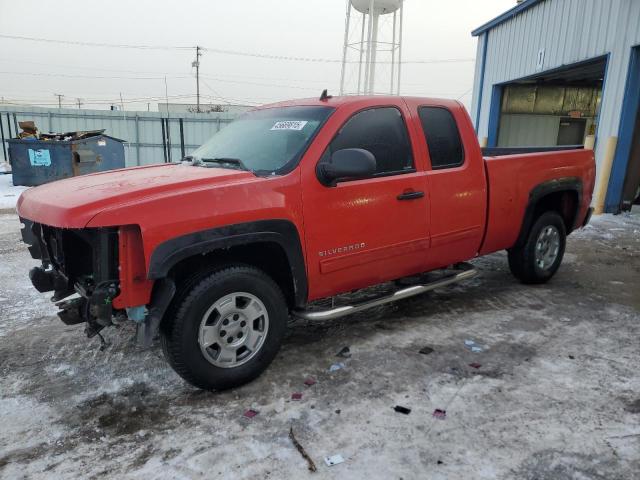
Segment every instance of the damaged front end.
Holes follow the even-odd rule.
[[[126,311],[114,309],[113,300],[120,292],[119,270],[118,227],[71,229],[53,227],[21,219],[23,225],[22,236],[33,258],[42,260],[42,266],[35,267],[28,273],[35,288],[40,292],[53,292],[52,300],[60,308],[58,315],[65,324],[70,325],[86,322],[85,332],[90,338],[98,334],[104,327],[112,325],[113,316],[126,316]],[[66,299],[77,293],[77,297]]]

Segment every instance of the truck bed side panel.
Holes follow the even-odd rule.
[[[577,219],[581,221],[585,216],[591,202],[595,173],[594,153],[590,150],[571,150],[484,158],[485,162],[489,187],[489,203],[486,236],[479,253],[483,255],[512,247],[515,243],[519,235],[531,193],[537,186],[553,180],[568,178],[579,178],[582,182],[582,191]]]

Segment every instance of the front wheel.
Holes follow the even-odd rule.
[[[196,387],[208,390],[221,390],[239,386],[252,380],[262,373],[276,356],[285,332],[288,315],[287,306],[280,288],[272,279],[258,269],[244,265],[235,265],[215,271],[198,282],[181,299],[172,322],[162,333],[163,350],[170,364],[179,375]]]
[[[525,242],[522,246],[512,248],[508,252],[509,267],[513,275],[525,284],[537,284],[544,283],[551,279],[558,269],[562,261],[566,244],[566,230],[563,218],[556,212],[550,211],[541,215],[534,223],[530,230]]]

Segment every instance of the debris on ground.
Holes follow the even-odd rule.
[[[285,408],[285,400],[284,398],[280,398],[275,402],[274,409],[276,413],[280,413],[284,412]]]
[[[470,350],[475,353],[479,353],[483,352],[484,348],[473,340],[465,340],[464,343],[466,348]]]
[[[425,346],[419,350],[419,353],[422,354],[426,355],[430,354],[434,352],[434,349],[428,346]]]
[[[575,356],[573,355],[568,355],[568,358],[574,360],[575,358]]]
[[[337,454],[329,457],[325,457],[324,460],[327,466],[333,466],[341,463],[345,461],[341,454]]]
[[[299,392],[295,392],[291,394],[291,399],[295,401],[300,401],[302,398],[303,394]]]
[[[252,418],[256,416],[259,412],[255,410],[251,409],[248,410],[243,413],[243,417],[251,419]]]
[[[331,365],[328,371],[330,372],[334,372],[339,370],[345,368],[345,364],[341,362]]]
[[[444,420],[446,417],[446,411],[442,409],[435,409],[433,413],[433,417],[435,418]]]
[[[475,369],[477,369],[481,368],[482,365],[480,363],[474,362],[472,363],[470,363],[469,366]]]
[[[308,377],[304,382],[305,385],[308,386],[312,386],[316,384],[317,382],[317,380],[316,379],[312,377]]]
[[[346,358],[350,358],[351,356],[350,348],[348,346],[344,346],[336,355],[337,357]]]
[[[407,415],[410,414],[411,410],[412,409],[403,406],[397,405],[394,407],[394,411]]]
[[[336,408],[335,413],[339,415],[341,413],[341,409],[337,409]]]
[[[292,426],[290,429],[289,436],[293,444],[303,458],[307,461],[308,465],[308,469],[312,472],[316,472],[317,468],[315,464],[302,445],[298,441],[295,437]]]

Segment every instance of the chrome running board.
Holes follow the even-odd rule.
[[[358,304],[342,306],[326,310],[295,310],[291,313],[300,319],[309,320],[330,320],[356,313],[374,307],[379,306],[424,293],[432,290],[475,277],[480,272],[469,264],[464,263],[457,266],[463,270],[460,272],[429,283],[416,285],[399,290],[390,295],[385,296]]]

